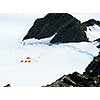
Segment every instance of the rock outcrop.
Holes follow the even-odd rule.
[[[94,76],[92,77],[100,75],[100,55],[96,56],[98,57],[94,57],[93,61],[89,64],[85,70],[84,74],[87,74],[89,76]]]
[[[11,87],[11,85],[9,84],[6,85],[2,87]]]
[[[100,53],[98,56],[94,58],[92,62],[87,66],[84,73],[82,74],[81,74],[77,72],[75,72],[71,74],[65,75],[60,78],[54,82],[46,86],[47,87],[100,87]]]
[[[95,24],[96,25],[100,26],[100,21],[98,21],[94,19],[90,19],[87,21],[82,23],[81,25],[81,29],[85,31],[87,31],[87,27],[92,26]]]
[[[27,34],[23,39],[24,40],[32,38],[39,39],[47,38],[52,36],[55,35],[53,39],[49,42],[54,43],[62,43],[73,42],[77,42],[88,41],[86,34],[81,28],[81,22],[79,20],[75,18],[71,15],[66,13],[51,13],[47,14],[44,18],[37,19],[34,23],[32,27],[30,29]]]

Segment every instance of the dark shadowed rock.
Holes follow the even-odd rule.
[[[100,21],[96,21],[95,19],[91,19],[87,21],[82,23],[81,26],[82,30],[87,31],[87,27],[92,26],[95,24],[99,26],[100,26]]]
[[[97,39],[92,42],[96,42],[95,41],[99,43],[99,46],[98,44],[97,48],[100,48],[100,42],[100,38]]]
[[[8,84],[3,87],[11,87],[10,84]]]
[[[89,80],[88,77],[82,75],[77,72],[74,72],[74,73],[66,75],[65,75],[51,84],[46,86],[47,87],[89,87],[91,85],[88,80]],[[94,84],[94,82],[95,81],[91,80],[91,83]]]
[[[98,55],[98,56],[93,59],[93,60],[88,66],[85,70],[85,73],[89,75],[90,76],[95,76],[100,75],[100,55]]]
[[[100,38],[97,39],[92,42],[96,42],[95,41],[99,43],[99,45],[97,47],[99,50],[100,51]],[[100,52],[99,52],[99,53],[100,53]]]
[[[77,86],[76,84],[69,76],[65,75],[63,76],[51,84],[46,86],[47,87],[64,87]]]
[[[62,77],[58,79],[54,82],[46,86],[47,87],[100,87],[100,53],[98,56],[94,58],[92,62],[87,66],[84,73],[82,74],[81,74],[77,72],[75,72],[71,74],[65,75]]]
[[[51,41],[51,43],[58,43],[56,42],[60,43],[59,42],[65,43],[72,42],[78,42],[87,41],[88,40],[86,36],[84,31],[82,29],[81,31],[80,22],[78,21],[72,20],[72,22],[71,22],[67,25],[63,27],[62,28],[62,29],[57,32],[59,33],[55,35],[55,36]]]
[[[75,72],[75,73],[69,75],[65,75],[59,79],[54,82],[50,84],[45,86],[46,87],[99,87],[100,85],[100,77],[96,76],[97,77],[91,77],[81,74]]]
[[[84,31],[82,30],[81,29],[81,22],[75,18],[71,15],[66,13],[51,13],[47,14],[44,18],[37,19],[34,23],[32,27],[30,29],[27,34],[23,39],[24,40],[32,38],[39,39],[47,38],[53,36],[55,34],[54,38],[49,42],[54,43],[64,42],[62,43],[69,42],[77,42],[86,41],[88,40]]]
[[[100,42],[100,38],[97,39],[93,41],[95,41]]]
[[[100,45],[98,45],[97,48],[100,48]]]

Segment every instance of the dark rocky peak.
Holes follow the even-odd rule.
[[[71,15],[67,13],[51,13],[47,14],[44,18],[37,19],[34,23],[32,27],[30,28],[27,34],[23,39],[24,40],[32,38],[39,39],[47,38],[52,36],[55,35],[53,39],[49,42],[53,43],[57,43],[59,42],[63,43],[70,42],[75,42],[88,41],[88,40],[84,31],[82,30],[81,29],[81,22],[77,19],[75,18]]]
[[[62,18],[66,20],[67,19],[68,20],[72,18],[73,18],[73,16],[67,13],[49,13],[43,18],[50,20],[51,22],[51,18],[52,19],[56,20],[54,19],[58,20],[57,19],[59,20],[61,18],[62,20]]]
[[[87,29],[86,28],[90,26],[93,26],[95,24],[99,26],[100,26],[100,21],[98,21],[94,19],[90,19],[87,21],[82,23],[81,25],[82,29],[86,31]]]
[[[49,37],[55,34],[56,31],[57,33],[57,31],[61,26],[62,25],[73,18],[74,17],[66,13],[51,13],[47,14],[44,18],[37,19],[34,23],[32,27],[30,29],[27,34],[24,38],[23,40],[27,39],[32,38],[40,39]]]
[[[90,19],[87,21],[82,23],[82,24],[86,24],[88,26],[94,26],[92,25],[97,24],[99,26],[100,25],[100,21],[96,21],[95,19]]]

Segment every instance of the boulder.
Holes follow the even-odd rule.
[[[47,14],[44,18],[37,19],[34,23],[32,27],[30,29],[27,34],[23,39],[24,40],[32,38],[39,39],[47,38],[53,36],[54,34],[54,38],[49,42],[54,43],[59,43],[74,42],[88,41],[86,34],[81,28],[81,22],[77,19],[75,18],[71,15],[67,13],[51,13]]]
[[[11,87],[11,85],[9,84],[6,85],[2,87]]]

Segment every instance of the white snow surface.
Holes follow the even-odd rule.
[[[87,27],[87,32],[86,30],[87,37],[88,37],[90,41],[97,40],[95,39],[100,38],[100,27],[99,26],[95,24],[95,25]]]
[[[86,67],[92,60],[94,56],[97,56],[99,51],[93,43],[82,42],[80,43],[71,43],[59,44],[51,45],[49,42],[49,40],[53,37],[41,40],[31,39],[30,39],[23,42],[21,41],[29,29],[32,25],[36,17],[20,15],[0,15],[0,62],[0,86],[3,86],[9,83],[14,87],[17,86],[32,86],[39,87],[44,86],[53,82],[65,74],[73,73],[71,72],[77,71],[81,73],[84,72],[84,71]],[[30,57],[32,61],[31,63],[20,62],[21,60],[25,60],[28,57]],[[99,32],[95,35],[95,31],[93,33],[93,36],[98,36]],[[96,25],[96,29],[92,28],[95,30],[97,29],[99,31],[99,30]],[[88,29],[87,33],[93,32],[91,31],[89,31]]]

